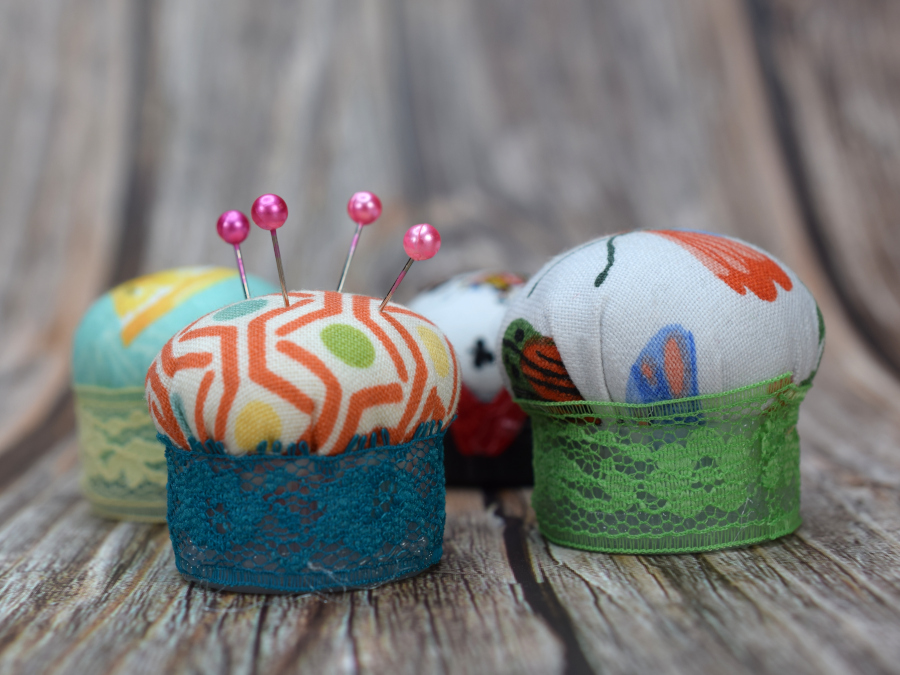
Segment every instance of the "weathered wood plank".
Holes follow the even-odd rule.
[[[90,515],[87,504],[77,493],[75,443],[70,437],[0,497],[0,662],[0,670],[28,673],[289,672],[470,672],[476,666],[491,672],[558,672],[562,666],[560,646],[550,627],[531,611],[517,590],[504,553],[501,521],[485,508],[481,493],[451,493],[448,503],[447,543],[442,564],[418,578],[369,590],[342,594],[266,597],[214,592],[183,582],[177,572],[165,527],[108,521]]]
[[[38,423],[56,403],[65,387],[69,364],[71,334],[83,311],[107,282],[118,234],[122,188],[128,160],[131,79],[129,39],[133,31],[131,5],[112,2],[33,2],[16,0],[0,5],[0,161],[0,417],[0,451]]]
[[[895,355],[896,251],[890,239],[895,131],[885,116],[896,58],[889,39],[896,12],[885,4],[783,0],[592,2],[585,0],[368,0],[241,3],[156,0],[133,4],[45,1],[5,3],[0,12],[0,345],[0,446],[24,458],[0,495],[0,671],[23,672],[614,672],[897,672],[900,576],[900,384],[867,354],[844,313],[857,304],[874,345]],[[110,279],[178,264],[233,263],[211,226],[219,211],[248,206],[264,190],[284,194],[293,214],[281,235],[290,285],[327,288],[335,282],[352,229],[342,210],[348,194],[365,187],[384,196],[385,216],[366,236],[347,287],[379,295],[404,261],[398,239],[407,225],[429,219],[444,232],[445,247],[432,264],[416,266],[400,300],[422,285],[466,268],[489,265],[531,272],[550,254],[604,232],[635,227],[685,226],[734,234],[766,246],[798,271],[819,298],[829,326],[827,359],[801,418],[805,523],[797,535],[764,546],[697,556],[602,556],[549,545],[538,535],[525,493],[450,492],[444,561],[428,573],[397,584],[348,594],[270,597],[218,593],[185,584],[176,573],[165,528],[96,520],[78,495],[75,447],[60,410],[54,432],[11,443],[41,418],[63,390],[71,331],[85,305]],[[251,270],[275,280],[269,241],[255,232],[244,249]],[[810,212],[823,233],[817,250],[810,243]],[[772,99],[773,76],[790,107]]]
[[[789,172],[788,176],[810,238],[851,319],[895,374],[900,372],[900,292],[900,245],[895,224],[900,210],[898,172],[900,164],[900,131],[895,112],[900,60],[895,37],[900,21],[900,7],[893,3],[834,0],[813,3],[802,0],[747,0],[770,103]]]
[[[441,227],[445,247],[435,260],[414,269],[399,298],[408,298],[418,286],[467,268],[492,265],[531,273],[551,254],[606,232],[638,227],[686,227],[740,234],[782,253],[781,230],[796,225],[784,181],[741,4],[702,0],[596,4],[582,0],[481,3],[471,0],[329,2],[311,0],[221,11],[219,5],[194,2],[160,2],[150,43],[155,74],[148,99],[166,113],[154,136],[159,146],[152,168],[155,200],[149,205],[145,270],[204,261],[231,265],[231,251],[214,236],[213,219],[227,207],[247,209],[258,194],[269,189],[286,197],[293,215],[280,234],[290,286],[327,287],[335,283],[352,229],[343,211],[350,192],[368,185],[384,197],[386,214],[368,230],[348,287],[378,295],[389,286],[404,258],[398,242],[404,228],[425,219]],[[251,270],[275,279],[269,239],[254,232],[244,247]]]
[[[606,556],[551,545],[539,536],[525,491],[506,491],[486,498],[477,491],[450,491],[444,561],[418,578],[369,590],[342,594],[272,597],[218,593],[184,583],[176,572],[165,527],[97,520],[77,493],[74,440],[67,439],[0,497],[0,670],[41,673],[280,672],[561,672],[577,663],[596,672],[825,672],[895,672],[900,646],[900,506],[895,498],[900,479],[900,423],[842,386],[840,372],[827,366],[801,415],[804,526],[796,534],[766,545],[699,555],[665,556]],[[860,425],[872,431],[861,439],[857,431]]]
[[[582,650],[594,668],[606,672],[807,672],[811,673],[896,672],[900,646],[896,638],[900,624],[900,510],[895,499],[900,469],[900,425],[847,394],[825,373],[826,386],[814,388],[801,415],[803,506],[804,524],[797,534],[766,545],[700,555],[664,556],[605,556],[554,546],[532,531],[527,541],[536,573],[549,581],[572,618]],[[505,494],[503,512],[528,518],[532,517],[520,494]],[[859,428],[872,430],[861,439]]]

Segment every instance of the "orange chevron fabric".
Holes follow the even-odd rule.
[[[455,413],[461,381],[457,357],[447,339],[429,320],[396,304],[378,312],[379,299],[333,292],[291,293],[292,305],[285,309],[280,295],[261,296],[212,312],[176,334],[165,346],[148,371],[146,391],[151,414],[158,430],[186,449],[188,436],[205,443],[209,439],[222,442],[229,453],[239,455],[256,451],[263,441],[269,450],[277,439],[284,447],[304,440],[315,454],[337,454],[343,452],[354,438],[387,428],[392,445],[410,441],[420,423],[438,420],[447,425]]]

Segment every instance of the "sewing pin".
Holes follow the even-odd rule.
[[[432,258],[439,250],[441,243],[441,238],[438,230],[429,224],[418,224],[408,229],[403,240],[403,247],[409,258],[407,262],[380,306],[379,311],[383,310],[411,267],[414,261],[420,261]]]
[[[288,217],[288,207],[282,198],[274,194],[263,194],[254,201],[251,211],[251,216],[256,225],[263,229],[270,231],[284,303],[287,308],[289,304],[276,230],[282,226]]]
[[[380,200],[374,193],[366,191],[354,193],[347,205],[347,212],[352,221],[358,225],[348,253],[336,291],[341,292],[355,251],[362,231],[363,227],[371,224],[380,216],[382,209]]]
[[[245,299],[250,299],[251,296],[247,280],[241,253],[240,245],[247,237],[250,229],[249,220],[242,212],[235,210],[230,210],[221,214],[217,222],[217,233],[227,243],[233,245],[237,264],[243,288]]]

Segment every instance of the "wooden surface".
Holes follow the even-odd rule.
[[[0,673],[583,672],[883,673],[900,671],[900,194],[900,125],[897,108],[900,8],[873,0],[324,0],[234,2],[230,0],[10,0],[0,4],[0,556]],[[287,597],[237,596],[185,584],[176,573],[165,527],[111,522],[93,518],[79,492],[74,422],[67,387],[71,333],[89,302],[116,281],[178,264],[231,263],[231,251],[213,233],[214,218],[227,207],[247,210],[259,192],[279,192],[292,210],[280,237],[291,287],[328,288],[336,282],[352,229],[342,211],[347,198],[355,189],[375,189],[386,203],[383,219],[365,234],[347,289],[382,294],[404,261],[399,236],[414,221],[439,226],[445,245],[435,261],[414,267],[399,297],[460,270],[490,266],[532,273],[548,255],[605,232],[640,227],[687,227],[735,234],[769,249],[795,269],[818,297],[829,330],[823,370],[801,413],[804,526],[779,542],[733,551],[683,556],[604,556],[548,545],[535,529],[527,492],[450,491],[444,559],[434,570],[404,582],[355,593]],[[275,281],[270,242],[257,231],[243,247],[249,270]]]

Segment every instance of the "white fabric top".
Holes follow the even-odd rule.
[[[808,379],[818,366],[823,347],[824,327],[814,298],[791,270],[755,246],[722,236],[688,231],[644,231],[603,237],[559,255],[546,264],[512,300],[500,326],[497,349],[505,348],[504,363],[510,369],[508,355],[518,358],[516,350],[526,342],[547,338],[546,344],[554,344],[569,376],[584,400],[641,403],[706,394],[721,393],[789,373],[796,384]],[[537,382],[542,372],[532,359],[522,371]],[[525,326],[526,337],[517,346],[510,341],[517,326]],[[504,385],[511,387],[509,372],[503,371]],[[554,398],[539,393],[531,398]]]

